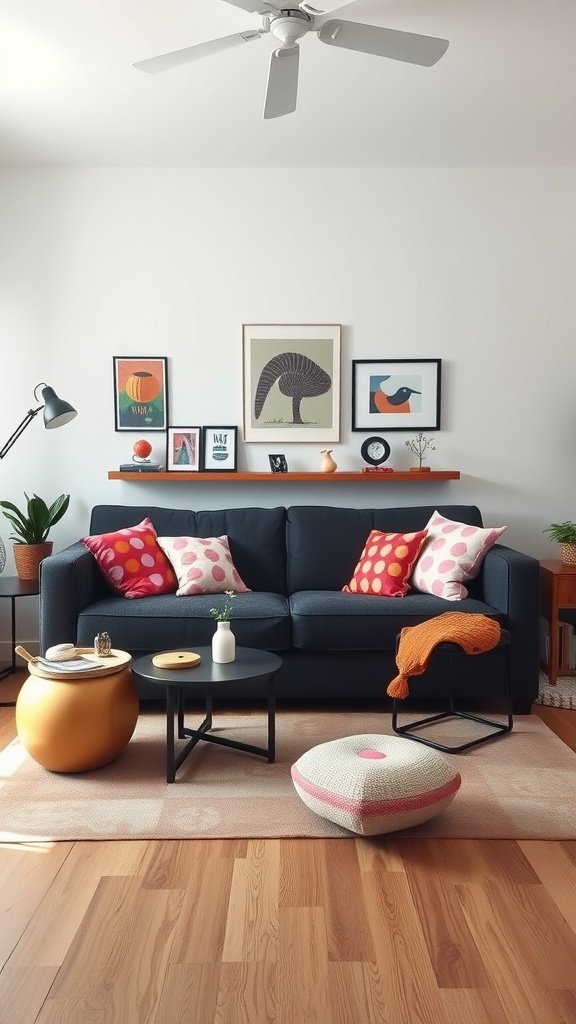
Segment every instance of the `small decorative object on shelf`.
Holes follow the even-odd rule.
[[[322,450],[321,452],[322,458],[320,468],[321,472],[328,473],[334,473],[338,467],[332,456],[332,450]]]
[[[225,591],[225,599],[222,606],[211,608],[210,612],[217,623],[217,628],[212,639],[212,660],[216,663],[224,664],[235,661],[235,637],[230,628],[230,618],[232,603],[236,595],[234,591]]]
[[[287,461],[285,455],[281,454],[269,454],[268,457],[272,473],[287,473],[288,471]]]
[[[389,458],[391,450],[390,446],[384,438],[377,436],[371,436],[364,440],[360,450],[363,460],[368,463],[368,467],[369,471],[391,472],[391,469],[383,470],[380,465]],[[364,468],[364,473],[368,470]]]
[[[127,464],[123,464],[119,467],[121,472],[156,472],[160,471],[160,464],[151,462],[149,457],[152,451],[152,445],[144,439],[140,439],[133,444],[133,451],[132,462]]]
[[[411,471],[427,472],[430,471],[430,467],[421,465],[426,457],[424,453],[427,449],[436,450],[433,444],[434,439],[425,437],[422,432],[419,432],[414,439],[405,441],[405,444],[418,459],[418,467],[411,467]]]
[[[148,462],[150,461],[149,457],[152,450],[152,445],[147,441],[142,439],[135,442],[133,446],[133,462]]]
[[[565,521],[561,523],[553,523],[547,528],[543,532],[548,534],[551,540],[557,542],[560,546],[560,556],[563,563],[569,565],[576,565],[576,523],[569,521]]]
[[[94,653],[99,657],[108,657],[111,653],[111,639],[107,632],[97,633],[94,639]]]

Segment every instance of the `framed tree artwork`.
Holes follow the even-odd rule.
[[[163,431],[167,430],[168,414],[167,368],[167,357],[113,357],[115,422],[115,431]]]
[[[301,442],[330,443],[340,439],[340,355],[341,327],[337,324],[244,324],[243,329],[243,427],[244,441],[269,443]]]

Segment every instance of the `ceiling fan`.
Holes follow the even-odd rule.
[[[270,32],[282,44],[271,53],[263,118],[268,119],[286,115],[296,109],[300,49],[297,41],[313,30],[322,43],[424,66],[433,66],[447,50],[449,42],[444,39],[337,19],[326,20],[325,16],[342,7],[342,0],[316,0],[318,7],[308,2],[286,3],[282,0],[225,0],[236,7],[262,16],[262,27],[256,30],[249,30],[211,40],[134,63],[133,68],[153,74],[165,71],[260,38]]]

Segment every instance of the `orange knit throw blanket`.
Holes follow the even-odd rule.
[[[403,699],[409,695],[408,680],[409,676],[422,674],[426,669],[433,649],[442,642],[456,643],[468,654],[479,654],[497,647],[502,631],[498,622],[482,614],[459,612],[448,612],[412,627],[405,627],[401,631],[396,660],[399,673],[390,683],[387,688],[387,693],[390,697]]]

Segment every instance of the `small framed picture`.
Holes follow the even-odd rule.
[[[167,357],[131,357],[113,357],[115,425],[115,431],[163,431],[167,429],[168,416]]]
[[[288,471],[287,461],[285,455],[281,454],[270,454],[268,455],[271,471],[274,473],[287,473]]]
[[[176,472],[198,472],[201,464],[201,446],[202,436],[200,426],[170,426],[167,432],[167,445],[166,470]]]
[[[238,426],[203,426],[203,470],[207,472],[237,472],[237,444]]]

